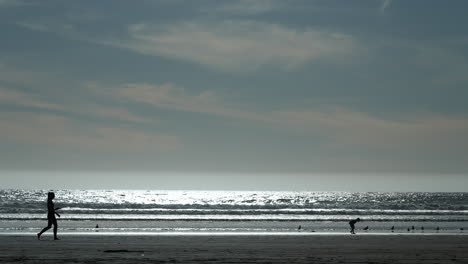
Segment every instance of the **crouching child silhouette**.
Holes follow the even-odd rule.
[[[54,236],[54,240],[60,240],[57,236],[57,231],[58,229],[56,215],[59,217],[61,216],[56,211],[60,209],[61,208],[54,208],[53,198],[54,199],[55,198],[55,194],[53,192],[49,192],[48,195],[47,208],[48,206],[48,213],[47,217],[48,221],[48,226],[46,227],[39,233],[37,235],[38,240],[40,240],[42,234],[48,230],[52,227],[52,224],[54,226],[53,230]]]
[[[360,221],[360,218],[357,218],[357,219],[349,221],[349,226],[350,224],[351,229],[350,233],[353,234],[355,234],[355,224]]]

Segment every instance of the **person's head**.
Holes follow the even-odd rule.
[[[48,195],[48,200],[52,200],[56,197],[55,196],[54,192],[49,192]]]
[[[356,219],[358,222],[362,220],[359,218]]]

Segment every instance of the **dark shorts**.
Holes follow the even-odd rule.
[[[52,225],[55,225],[57,224],[57,221],[55,215],[56,214],[48,214],[47,220],[48,218],[48,224],[50,225],[54,224]]]

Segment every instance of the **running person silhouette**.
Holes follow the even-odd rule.
[[[60,240],[57,236],[57,228],[58,230],[57,221],[55,215],[60,216],[56,211],[60,209],[61,208],[54,208],[53,198],[54,199],[55,198],[55,194],[53,192],[49,192],[48,195],[48,200],[47,205],[48,209],[48,213],[47,217],[48,221],[48,226],[46,227],[39,233],[37,235],[38,240],[40,240],[41,235],[52,227],[53,224],[54,228],[53,231],[54,233],[54,240]]]

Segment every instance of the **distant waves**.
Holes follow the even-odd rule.
[[[345,221],[351,218],[360,217],[369,221],[416,221],[459,222],[468,221],[468,193],[357,193],[335,192],[245,192],[223,191],[133,191],[111,190],[56,190],[56,205],[63,208],[63,220],[137,221],[141,220],[168,221],[172,220],[195,221]],[[45,200],[47,191],[35,190],[0,190],[0,220],[43,220],[46,216]]]

